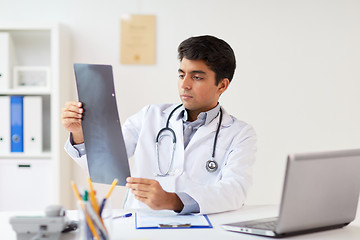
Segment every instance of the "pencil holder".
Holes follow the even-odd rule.
[[[78,227],[77,240],[91,240],[96,239],[103,240],[107,240],[111,239],[112,232],[113,228],[113,212],[112,208],[111,197],[105,201],[105,203],[100,211],[100,208],[102,203],[102,199],[98,201],[99,209],[94,209],[90,201],[84,201],[82,200],[77,202],[78,214],[79,223]]]
[[[88,179],[90,190],[85,190],[82,195],[73,181],[71,184],[72,188],[77,199],[78,210],[79,216],[79,224],[78,239],[84,239],[88,240],[92,239],[101,240],[109,240],[112,234],[113,224],[113,213],[111,200],[110,196],[116,185],[119,180],[115,179],[114,180],[106,195],[100,200],[99,196],[94,189],[91,179]]]

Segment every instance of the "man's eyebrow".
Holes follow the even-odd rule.
[[[192,73],[206,74],[206,72],[199,70],[195,70],[190,72],[191,73],[194,74]],[[178,69],[178,72],[185,73],[182,69]]]
[[[199,70],[193,70],[195,71],[191,71],[191,73],[197,73],[202,74],[206,74],[206,72]]]

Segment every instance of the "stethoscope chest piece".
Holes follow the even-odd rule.
[[[218,169],[218,165],[216,161],[213,159],[209,160],[206,162],[206,170],[209,172],[214,172]]]

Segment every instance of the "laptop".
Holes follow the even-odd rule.
[[[82,121],[82,127],[89,171],[90,176],[93,182],[107,184],[111,184],[115,178],[119,179],[117,185],[126,185],[126,178],[130,176],[130,169],[125,144],[122,133],[118,112],[114,87],[112,66],[108,65],[84,64],[74,64],[74,68],[78,95],[79,101],[83,103],[83,107],[84,111]]]
[[[346,150],[310,153],[288,155],[287,164],[279,215],[278,217],[232,223],[221,225],[225,229],[231,231],[277,238],[344,227],[355,219],[359,197],[360,187],[360,149],[354,149],[352,150]]]

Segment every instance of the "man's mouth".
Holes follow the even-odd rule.
[[[192,98],[192,96],[187,94],[182,94],[180,95],[182,99],[187,100]]]

